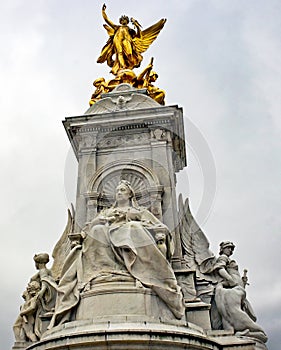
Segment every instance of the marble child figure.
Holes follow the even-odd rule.
[[[13,329],[16,341],[20,342],[23,341],[37,341],[38,339],[36,332],[36,316],[38,308],[38,294],[40,290],[40,283],[36,281],[31,281],[28,285],[22,296],[25,301],[23,305],[22,305],[20,309],[20,313],[13,327]]]
[[[76,246],[70,253],[66,260],[58,290],[57,304],[51,326],[69,321],[73,315],[72,311],[80,302],[80,292],[96,284],[111,281],[135,280],[145,287],[150,288],[159,296],[178,319],[183,316],[185,311],[182,294],[171,266],[165,255],[166,249],[170,248],[170,244],[163,248],[163,241],[161,244],[163,249],[159,249],[153,234],[160,231],[164,232],[169,240],[170,236],[169,229],[149,211],[138,206],[133,189],[128,181],[122,179],[116,188],[115,201],[112,207],[104,210],[83,229],[84,239],[81,246]]]

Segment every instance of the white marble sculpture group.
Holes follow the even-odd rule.
[[[187,165],[183,113],[179,106],[164,106],[165,92],[153,85],[158,75],[153,70],[153,58],[141,74],[137,75],[132,71],[142,63],[142,55],[156,38],[166,23],[165,18],[143,31],[137,20],[130,18],[135,30],[129,27],[129,17],[122,16],[118,25],[107,18],[106,5],[102,5],[102,13],[109,38],[98,59],[99,63],[107,62],[115,79],[98,78],[94,81],[95,91],[92,96],[89,108],[84,115],[66,118],[63,123],[78,162],[77,188],[75,209],[68,213],[68,224],[52,252],[53,264],[49,270],[46,266],[50,258],[46,252],[34,255],[35,266],[38,271],[28,282],[22,296],[24,300],[13,328],[15,337],[13,350],[86,349],[167,349],[168,344],[174,349],[266,350],[267,335],[256,321],[256,317],[246,295],[247,277],[246,272],[241,276],[236,262],[231,258],[235,247],[231,241],[225,241],[220,244],[218,257],[209,248],[209,242],[191,214],[187,200],[183,202],[182,195],[178,198],[176,190],[177,173]]]
[[[15,341],[37,342],[47,330],[62,324],[76,320],[76,311],[81,299],[81,293],[91,289],[91,286],[115,282],[121,283],[132,282],[137,283],[140,288],[150,288],[169,308],[176,319],[183,319],[185,312],[184,297],[172,267],[169,261],[173,253],[173,241],[171,233],[168,228],[148,210],[138,205],[132,186],[127,180],[121,180],[116,188],[115,201],[110,208],[102,210],[94,219],[87,223],[79,235],[68,232],[71,243],[70,250],[61,268],[59,281],[52,278],[52,270],[47,269],[46,265],[49,261],[49,256],[45,253],[35,254],[34,259],[38,273],[31,278],[23,294],[24,302],[20,309],[20,313],[14,326]],[[200,274],[199,280],[208,281],[208,288],[200,292],[203,301],[209,301],[211,305],[210,318],[213,329],[233,330],[237,334],[253,338],[265,343],[267,338],[262,328],[258,325],[252,308],[246,297],[247,276],[240,277],[237,263],[230,258],[234,250],[234,243],[227,241],[221,242],[219,256],[215,257],[208,249],[208,242],[202,231],[192,232],[188,238],[182,226],[183,246],[186,251],[184,258],[188,267],[192,260],[196,264],[195,268]],[[206,255],[200,260],[199,255]]]

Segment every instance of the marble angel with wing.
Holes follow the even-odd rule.
[[[162,19],[153,25],[143,31],[138,21],[133,18],[130,20],[128,16],[121,16],[118,24],[113,23],[108,17],[105,11],[107,6],[104,4],[102,8],[102,15],[106,23],[104,27],[107,31],[109,38],[102,50],[97,62],[102,63],[107,62],[108,66],[112,68],[111,71],[115,76],[119,70],[126,69],[131,69],[139,67],[143,58],[142,55],[148,48],[156,38],[166,22],[166,19]],[[134,25],[135,29],[128,27],[129,21]]]
[[[220,242],[219,257],[216,257],[209,248],[209,241],[195,220],[191,213],[189,206],[188,199],[184,203],[181,194],[179,200],[179,213],[180,223],[179,228],[184,259],[186,267],[196,272],[196,283],[197,295],[203,301],[211,304],[210,318],[212,329],[221,329],[234,331],[237,335],[249,337],[254,339],[260,343],[260,349],[267,349],[264,344],[267,340],[267,336],[263,330],[256,322],[257,319],[254,313],[253,309],[246,296],[246,287],[248,279],[246,275],[247,270],[244,270],[244,276],[240,275],[238,266],[235,260],[230,259],[236,245],[229,241]]]

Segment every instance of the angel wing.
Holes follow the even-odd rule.
[[[52,254],[53,260],[54,258],[53,264],[51,269],[53,278],[57,281],[60,279],[61,275],[62,268],[65,260],[70,250],[70,242],[68,238],[68,234],[72,232],[73,232],[74,220],[74,209],[72,204],[71,207],[71,212],[68,208],[68,218],[66,226],[62,235],[59,240],[56,244],[53,250]]]
[[[216,260],[215,255],[210,251],[209,246],[209,242],[207,238],[195,220],[190,210],[189,204],[189,200],[187,198],[183,204],[182,194],[180,194],[178,203],[179,207],[179,228],[180,234],[184,257],[188,268],[193,269],[197,272],[197,277],[205,277],[205,273],[211,272],[213,266]]]
[[[156,23],[148,28],[142,31],[140,31],[140,36],[133,37],[133,41],[137,52],[140,54],[146,51],[148,48],[157,37],[159,33],[162,29],[166,23],[166,19],[161,19]]]

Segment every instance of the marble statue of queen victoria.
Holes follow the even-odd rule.
[[[59,286],[55,311],[50,327],[69,321],[73,310],[80,302],[80,293],[91,285],[103,282],[107,279],[119,281],[130,279],[134,279],[140,282],[144,287],[151,288],[179,320],[184,314],[183,296],[171,266],[163,249],[159,249],[153,235],[153,230],[160,230],[170,237],[170,233],[167,227],[161,222],[148,210],[138,206],[133,189],[128,181],[122,179],[116,188],[115,201],[111,208],[105,209],[94,219],[86,225],[82,232],[84,237],[83,242],[72,249],[65,262]]]

